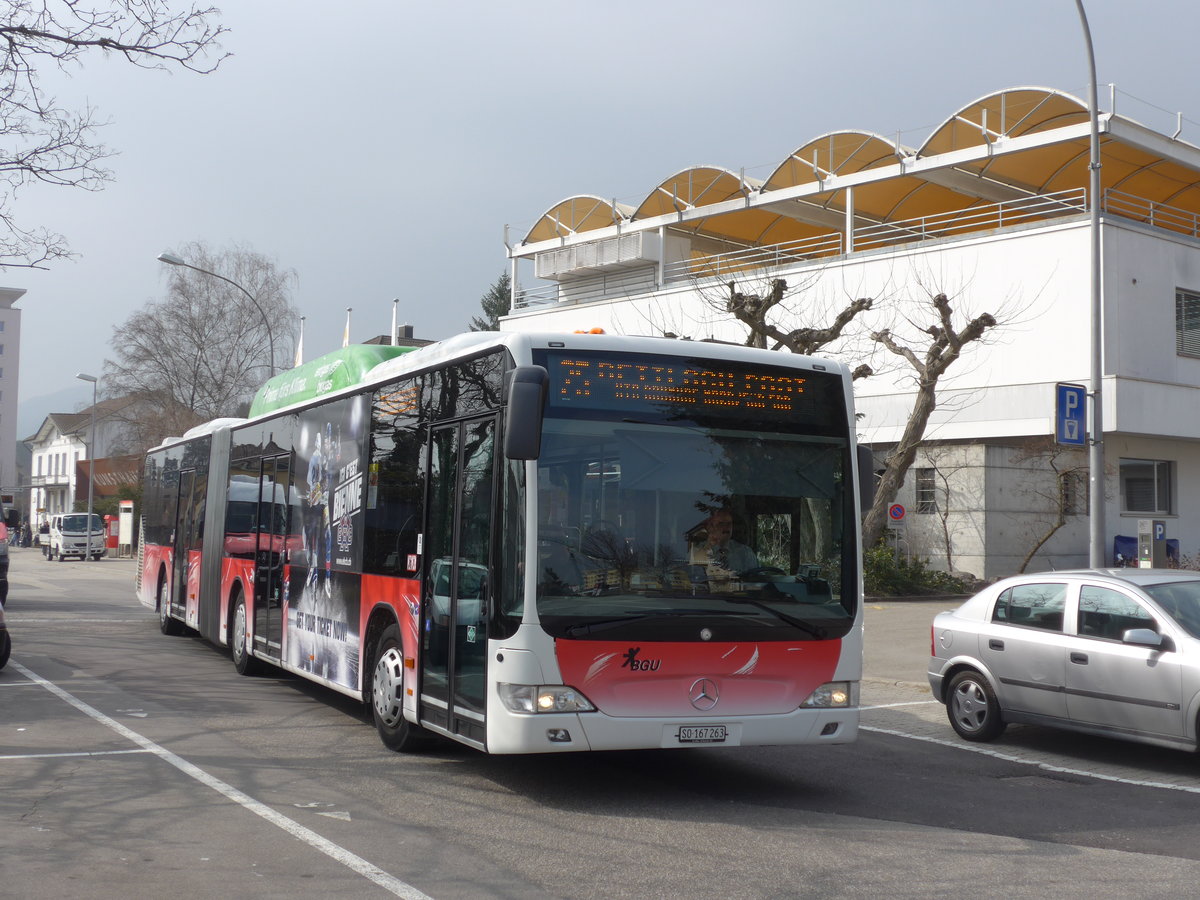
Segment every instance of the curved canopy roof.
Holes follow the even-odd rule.
[[[1042,87],[1014,87],[976,99],[947,117],[915,151],[869,130],[830,131],[803,144],[775,167],[764,182],[744,177],[729,169],[712,166],[686,168],[663,180],[634,208],[583,195],[566,199],[541,217],[524,240],[527,245],[618,224],[628,227],[654,219],[675,230],[749,246],[781,243],[844,231],[850,186],[855,224],[899,222],[930,216],[951,216],[971,208],[1087,187],[1089,178],[1089,113],[1086,103],[1066,93]],[[1110,113],[1104,115],[1101,143],[1101,189],[1126,192],[1152,204],[1165,204],[1200,217],[1200,150]]]
[[[549,209],[542,215],[524,239],[525,244],[564,237],[617,224],[628,219],[633,211],[632,207],[592,195],[577,195],[565,199]]]

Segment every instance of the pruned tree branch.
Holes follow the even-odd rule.
[[[96,130],[104,125],[91,107],[76,112],[63,108],[43,88],[40,76],[45,65],[68,71],[96,54],[117,55],[134,65],[150,69],[176,68],[203,74],[213,72],[227,56],[218,42],[227,29],[215,22],[219,12],[215,7],[182,6],[166,0],[11,0],[0,9],[0,175],[0,268],[47,268],[48,263],[71,256],[65,236],[43,228],[23,228],[16,223],[13,210],[18,192],[32,183],[99,191],[113,176],[101,163],[113,154],[94,138]]]

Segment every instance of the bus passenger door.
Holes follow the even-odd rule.
[[[262,459],[260,474],[254,585],[255,650],[276,659],[281,656],[283,602],[288,545],[290,505],[288,501],[291,482],[290,453]]]
[[[491,543],[495,477],[495,417],[488,417],[436,428],[432,431],[429,452],[429,492],[424,543],[425,577],[423,581],[421,718],[484,745],[487,619],[491,592]]]
[[[195,542],[193,534],[196,518],[195,469],[182,470],[179,475],[179,491],[175,519],[172,531],[172,576],[168,600],[171,612],[182,619],[185,614],[189,576],[189,551]]]

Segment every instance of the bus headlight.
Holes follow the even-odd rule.
[[[858,682],[831,682],[820,686],[808,696],[802,704],[800,708],[848,708],[858,706]]]
[[[574,688],[562,685],[542,686],[498,683],[499,698],[510,711],[522,713],[543,713],[586,712],[595,711],[595,707],[590,701]]]

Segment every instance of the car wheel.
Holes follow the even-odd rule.
[[[984,742],[993,740],[1003,732],[1006,726],[995,694],[985,677],[975,670],[964,670],[955,675],[949,683],[946,707],[950,723],[959,736],[969,741]]]
[[[11,639],[7,631],[0,632],[0,669],[4,668],[10,656],[11,650]]]
[[[257,660],[251,655],[248,644],[248,628],[246,608],[244,598],[239,594],[236,600],[230,631],[230,644],[231,656],[236,670],[239,674],[248,676],[256,674],[260,668]]]
[[[393,624],[383,631],[376,645],[375,662],[365,694],[372,707],[373,720],[384,745],[395,751],[410,752],[428,744],[430,736],[428,732],[404,718],[403,711],[406,672],[398,627]]]

